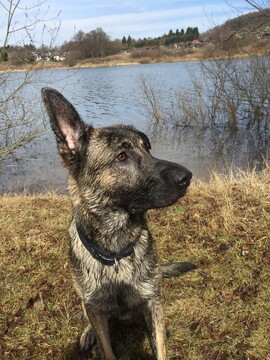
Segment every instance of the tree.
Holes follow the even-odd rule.
[[[14,72],[9,55],[11,51],[17,48],[23,59],[25,53],[20,49],[24,49],[24,45],[30,42],[30,46],[25,47],[25,51],[33,49],[34,39],[33,29],[37,26],[43,24],[43,31],[50,30],[52,37],[51,41],[53,41],[57,32],[58,26],[53,29],[46,27],[45,23],[52,19],[46,19],[47,10],[44,7],[46,0],[38,0],[30,6],[27,1],[19,0],[7,0],[0,2],[1,12],[1,21],[4,26],[2,45],[0,43],[0,60],[1,70],[5,70],[0,75],[0,167],[4,165],[16,152],[20,148],[25,146],[30,142],[39,137],[44,131],[44,126],[40,117],[40,112],[38,112],[40,100],[40,94],[36,99],[31,94],[31,100],[26,103],[24,94],[33,82],[37,83],[39,76],[39,72],[29,67],[28,71],[22,72],[18,77]],[[15,34],[20,36],[22,40],[20,45],[11,46]],[[24,13],[24,17],[20,22],[16,16],[17,12]]]
[[[108,46],[110,42],[110,37],[104,32],[102,28],[98,28],[95,30],[91,31],[91,36],[92,34],[93,41],[95,48],[96,56],[103,57],[107,55],[107,52]]]
[[[130,35],[129,34],[127,41],[128,49],[132,48],[131,47],[132,40]]]
[[[1,49],[1,54],[0,61],[8,61],[8,54],[6,49],[4,48]]]
[[[78,61],[89,58],[99,57],[103,57],[120,52],[122,48],[123,40],[125,43],[125,36],[121,43],[120,39],[112,41],[102,28],[98,28],[87,33],[80,30],[75,34],[71,41],[65,43],[61,46],[61,50],[68,52],[66,59],[66,63],[70,66],[74,66]]]
[[[76,42],[83,43],[84,39],[85,41],[85,36],[86,36],[84,32],[81,30],[80,30],[74,35],[73,40]]]
[[[198,27],[194,27],[196,28],[193,28],[193,31],[194,39],[199,39],[199,31]]]

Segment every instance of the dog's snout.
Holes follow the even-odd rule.
[[[172,174],[173,180],[173,181],[177,186],[182,187],[184,188],[189,186],[191,178],[192,178],[192,174],[189,170],[185,169],[186,170],[177,171],[177,170]]]
[[[174,163],[166,161],[158,161],[157,163],[158,165],[163,167],[161,174],[162,178],[172,186],[172,185],[176,188],[182,190],[186,189],[189,185],[192,177],[192,173],[186,168],[183,166],[176,163]]]

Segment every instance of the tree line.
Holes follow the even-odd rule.
[[[81,30],[78,31],[69,42],[65,42],[61,47],[61,50],[69,53],[69,61],[82,60],[88,58],[103,57],[119,53],[123,50],[129,50],[133,48],[139,48],[153,46],[168,46],[172,44],[199,39],[200,34],[199,33],[198,27],[192,28],[193,27],[188,27],[185,32],[182,28],[180,32],[178,29],[174,32],[170,29],[169,33],[157,38],[147,38],[135,40],[129,34],[128,37],[124,36],[121,41],[119,39],[111,40],[108,34],[106,34],[102,28],[98,28],[87,33],[85,33]]]
[[[130,50],[133,48],[140,48],[158,46],[169,46],[173,44],[199,39],[200,34],[199,33],[198,27],[188,27],[185,32],[184,29],[174,31],[172,30],[162,36],[154,38],[134,39],[129,35],[127,37],[123,36],[122,40],[119,39],[113,40],[110,37],[102,28],[98,28],[89,32],[84,32],[80,29],[69,41],[65,41],[61,46],[52,48],[43,45],[39,48],[37,48],[32,44],[27,44],[23,46],[9,46],[8,44],[2,53],[1,61],[6,61],[11,60],[14,64],[18,64],[26,62],[35,61],[35,57],[32,53],[37,53],[42,57],[47,59],[49,53],[52,60],[55,53],[64,53],[66,58],[66,62],[71,66],[76,64],[79,61],[89,58],[102,58],[106,56],[117,54],[124,50]]]
[[[122,39],[122,43],[124,47],[130,49],[131,47],[138,48],[153,46],[168,46],[174,44],[183,42],[187,42],[199,39],[200,35],[198,27],[189,27],[185,30],[181,28],[180,32],[177,28],[176,31],[170,30],[167,34],[154,38],[145,38],[136,40],[131,38],[129,34],[128,38],[124,36]]]

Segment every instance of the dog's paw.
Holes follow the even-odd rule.
[[[96,338],[92,330],[91,326],[88,326],[84,331],[80,338],[79,347],[80,345],[80,350],[82,353],[86,353],[90,351],[95,344],[96,342]]]

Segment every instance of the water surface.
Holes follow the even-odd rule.
[[[161,91],[170,107],[170,100],[175,98],[179,90],[188,92],[193,86],[190,74],[199,74],[200,69],[197,62],[188,63],[170,63],[139,65],[90,69],[46,70],[41,71],[35,81],[30,81],[23,91],[23,99],[25,106],[35,110],[35,116],[33,122],[40,118],[40,126],[44,120],[44,109],[41,104],[40,90],[45,86],[53,87],[63,93],[74,105],[85,122],[96,127],[102,127],[121,123],[131,125],[146,133],[152,142],[152,152],[154,156],[179,163],[189,168],[196,177],[208,179],[210,171],[214,168],[222,170],[231,165],[244,168],[249,164],[253,164],[261,158],[261,151],[255,156],[249,152],[250,144],[242,140],[246,135],[246,131],[240,129],[237,136],[232,139],[221,137],[221,133],[215,133],[192,128],[167,128],[154,126],[150,121],[145,106],[145,99],[140,80],[142,78],[152,80]],[[0,168],[0,192],[38,192],[46,190],[55,190],[63,193],[66,188],[67,173],[60,163],[56,148],[54,136],[48,125],[48,119],[45,118],[47,129],[42,137],[16,152],[14,158],[5,163],[5,167]],[[16,87],[24,75],[20,73],[10,74],[9,81],[9,88]],[[15,107],[11,116],[19,116]]]

